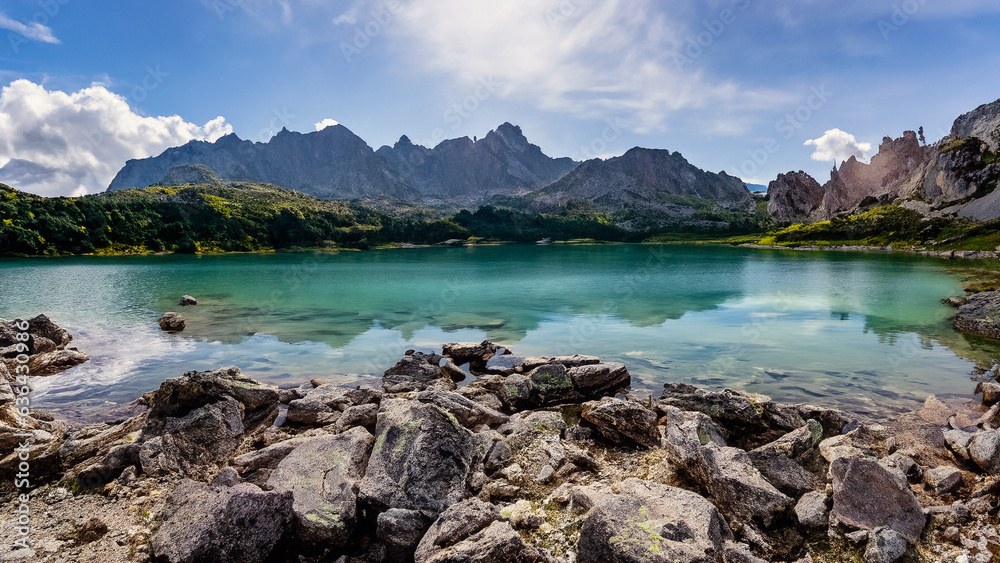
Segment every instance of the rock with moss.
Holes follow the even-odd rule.
[[[671,563],[678,561],[720,561],[727,540],[732,540],[733,536],[724,518],[712,503],[695,493],[686,490],[637,479],[628,479],[619,485],[617,494],[608,495],[601,499],[588,514],[580,533],[577,561],[581,563],[604,563],[612,561],[632,562]]]
[[[485,455],[485,447],[476,440],[474,434],[463,426],[450,412],[438,406],[404,399],[386,399],[382,403],[378,416],[375,441],[367,471],[360,486],[360,496],[364,501],[381,510],[396,508],[421,511],[431,518],[437,517],[445,508],[470,496],[469,483],[475,467],[480,466]]]
[[[295,534],[298,539],[307,543],[336,548],[345,545],[351,537],[358,517],[357,488],[366,471],[369,457],[375,438],[362,427],[356,427],[341,434],[311,438],[293,449],[270,474],[266,488],[278,492],[289,492],[293,497],[292,510],[296,521]]]

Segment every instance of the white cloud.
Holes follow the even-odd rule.
[[[496,85],[491,95],[528,102],[544,110],[561,112],[584,118],[604,118],[614,114],[636,124],[635,130],[643,132],[663,129],[671,115],[683,109],[739,107],[743,110],[782,107],[789,97],[724,80],[714,81],[703,74],[696,63],[680,64],[674,54],[681,55],[692,32],[678,22],[684,18],[667,13],[652,0],[515,0],[488,3],[463,0],[437,0],[433,2],[403,2],[384,30],[395,42],[399,54],[420,71],[429,71],[453,79],[458,88],[451,97],[459,101],[471,95],[479,96],[484,81]],[[377,0],[382,7],[399,0]]]
[[[328,127],[339,125],[338,121],[328,118],[327,118],[315,124],[315,130],[320,131]]]
[[[144,117],[134,112],[124,98],[109,91],[100,83],[70,94],[59,91],[48,91],[41,85],[23,79],[14,81],[0,91],[0,181],[22,190],[47,196],[78,195],[103,191],[128,159],[148,157],[194,139],[213,141],[233,130],[223,117],[218,117],[201,126],[188,122],[177,116]]]
[[[857,141],[854,135],[835,128],[827,131],[821,137],[805,141],[804,145],[817,147],[811,157],[815,161],[840,163],[854,156],[863,161],[868,161],[867,153],[871,150],[871,144]]]
[[[29,25],[19,22],[10,18],[4,14],[0,12],[0,29],[4,29],[12,31],[28,39],[47,43],[56,44],[60,43],[59,39],[54,36],[52,30],[47,26],[34,22]]]

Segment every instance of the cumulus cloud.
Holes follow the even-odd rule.
[[[47,90],[41,85],[22,79],[13,82],[0,91],[0,181],[21,190],[46,196],[79,195],[103,191],[128,159],[148,157],[194,139],[213,141],[233,130],[222,116],[200,126],[186,121],[178,116],[145,117],[135,113],[124,98],[109,91],[99,83],[74,93]]]
[[[315,131],[321,131],[327,127],[339,125],[339,122],[329,118],[327,118],[315,124]]]
[[[840,163],[854,156],[863,161],[868,161],[867,153],[871,150],[871,144],[857,141],[854,135],[835,128],[827,131],[821,137],[805,141],[805,146],[816,146],[811,158],[816,161]]]
[[[12,31],[28,39],[53,44],[59,44],[60,42],[53,34],[52,30],[47,26],[34,22],[29,25],[19,22],[10,18],[4,14],[0,12],[0,29],[4,29]]]
[[[397,0],[376,0],[376,8],[393,12],[384,32],[395,41],[399,53],[420,71],[429,71],[451,79],[458,85],[453,97],[456,101],[481,92],[484,81],[495,86],[490,95],[527,102],[545,110],[562,112],[585,118],[602,118],[617,114],[639,131],[663,130],[670,115],[680,110],[721,106],[757,109],[779,106],[788,101],[784,96],[724,80],[711,80],[693,65],[679,64],[676,55],[682,53],[691,31],[651,0],[513,0],[505,2],[469,2],[465,0],[437,0],[433,2],[401,2]]]

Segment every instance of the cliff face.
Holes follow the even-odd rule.
[[[997,146],[1000,139],[1000,100],[959,117],[955,123],[950,136],[931,146],[921,146],[915,132],[907,131],[898,139],[884,138],[876,155],[866,164],[853,157],[832,171],[830,180],[817,191],[815,181],[803,172],[781,175],[769,185],[769,211],[781,221],[814,221],[828,219],[837,214],[856,211],[874,205],[898,204],[930,216],[955,215],[981,220],[1000,217],[1000,164],[997,157]]]
[[[742,181],[723,172],[717,174],[701,170],[688,162],[680,153],[661,150],[634,148],[620,157],[603,160],[597,159],[586,162],[557,182],[532,195],[536,206],[558,206],[572,199],[591,200],[604,209],[620,209],[634,206],[655,208],[679,216],[689,215],[693,212],[686,198],[694,197],[713,201],[724,208],[750,210],[754,204],[754,198]]]
[[[194,141],[180,147],[169,149],[157,157],[129,161],[110,185],[109,191],[147,186],[160,181],[171,167],[198,164],[208,166],[222,179],[275,184],[323,199],[375,198],[387,196],[420,203],[473,204],[486,201],[494,195],[518,195],[547,185],[574,168],[577,163],[568,158],[552,159],[543,154],[540,148],[529,143],[518,127],[506,123],[477,142],[464,138],[445,141],[432,149],[412,144],[405,136],[393,147],[383,147],[376,151],[344,126],[336,125],[313,133],[303,134],[283,130],[267,143],[254,143],[230,134],[213,143]]]

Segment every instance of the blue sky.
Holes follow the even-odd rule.
[[[697,166],[765,184],[781,172],[803,169],[825,182],[836,159],[872,155],[883,137],[924,126],[929,142],[944,136],[957,115],[1000,97],[1000,3],[996,0],[800,0],[712,0],[695,2],[628,0],[511,0],[504,2],[461,0],[176,0],[168,3],[131,0],[13,0],[0,4],[0,182],[48,196],[100,192],[127,159],[148,156],[194,138],[214,139],[228,131],[261,142],[284,127],[305,133],[327,118],[344,124],[375,148],[407,135],[415,142],[432,145],[446,138],[482,136],[505,120],[520,125],[529,139],[551,156],[609,157],[637,146],[678,150]]]

